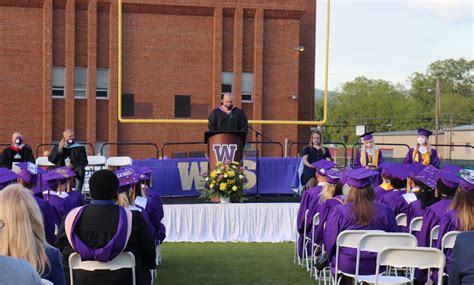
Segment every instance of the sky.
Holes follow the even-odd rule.
[[[381,79],[402,84],[408,88],[409,84],[408,77],[415,72],[425,72],[430,63],[439,60],[463,57],[469,59],[474,59],[474,1],[465,0],[331,0],[330,25],[329,70],[329,90],[336,90],[345,82],[350,81],[359,76],[364,76],[371,79]],[[324,75],[326,40],[326,24],[327,0],[317,0],[316,45],[316,63],[315,88],[324,89]]]

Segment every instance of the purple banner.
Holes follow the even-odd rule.
[[[204,184],[202,177],[208,170],[208,161],[204,158],[197,158],[195,159],[156,159],[134,160],[133,164],[139,166],[145,166],[153,169],[152,184],[152,190],[157,191],[163,196],[199,196],[197,189],[202,188]],[[293,194],[291,188],[298,187],[299,180],[298,173],[298,166],[300,162],[300,158],[265,158],[258,159],[258,176],[257,173],[257,164],[254,158],[247,158],[242,161],[247,170],[245,172],[247,179],[244,189],[246,194],[256,194],[258,183],[259,194]]]

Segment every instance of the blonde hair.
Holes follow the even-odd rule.
[[[336,185],[327,183],[323,186],[319,201],[319,204],[322,204],[333,197],[335,193],[335,186]]]
[[[362,142],[360,150],[360,161],[361,165],[366,166],[367,166],[366,151],[365,141],[362,137]],[[374,138],[373,140],[372,138],[373,142],[374,140],[372,149],[374,150],[373,154],[372,159],[374,159],[375,153],[377,150],[375,142]]]
[[[28,189],[19,184],[12,184],[0,191],[0,218],[5,222],[5,227],[0,232],[0,254],[14,257],[26,260],[33,266],[40,275],[44,274],[49,262],[44,247],[46,243],[45,234],[42,215],[36,201],[35,200]]]
[[[126,192],[119,192],[117,196],[117,205],[121,206],[125,208],[128,208],[130,204],[130,202],[128,196]]]
[[[461,186],[456,192],[451,208],[458,211],[458,215],[460,224],[459,225],[458,230],[465,231],[469,231],[474,230],[474,192],[464,190]]]

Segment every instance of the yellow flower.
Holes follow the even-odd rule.
[[[235,172],[233,171],[229,171],[228,174],[230,177],[234,177],[235,176]]]
[[[214,188],[215,185],[214,184],[210,184],[209,187],[210,189]]]
[[[222,170],[221,169],[217,169],[216,173],[217,171],[217,174],[221,174],[222,172]]]
[[[237,191],[238,187],[237,186],[233,186],[232,189],[233,191]]]
[[[217,175],[217,171],[215,170],[211,172],[211,177],[216,177]]]
[[[220,183],[219,188],[222,192],[223,191],[226,190],[227,184],[225,183]]]
[[[209,181],[209,177],[207,177],[206,176],[205,181]]]
[[[243,175],[239,175],[239,178],[242,179],[245,177]]]
[[[228,174],[224,174],[224,178],[228,178]]]

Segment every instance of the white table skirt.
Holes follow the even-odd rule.
[[[188,204],[164,205],[164,217],[163,222],[166,227],[166,242],[280,242],[293,241],[296,234],[296,220],[299,203],[232,203],[230,204]]]

